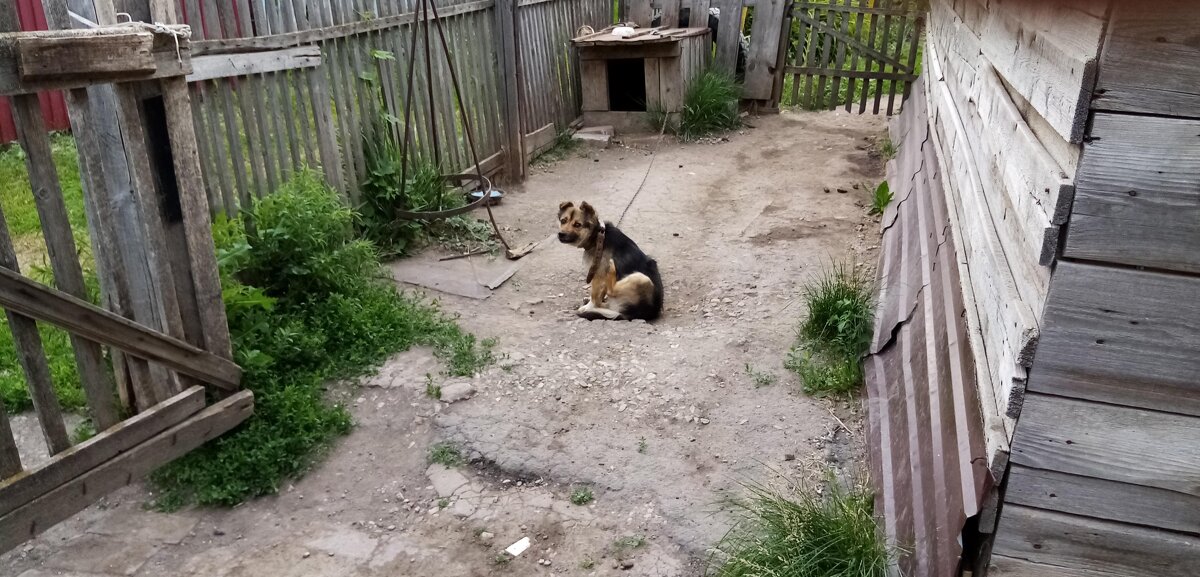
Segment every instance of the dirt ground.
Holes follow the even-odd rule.
[[[0,574],[19,576],[393,576],[574,575],[689,576],[702,574],[707,551],[732,525],[728,502],[745,482],[814,478],[828,466],[852,471],[862,466],[862,421],[860,403],[807,398],[782,364],[804,310],[798,297],[802,283],[834,260],[851,260],[873,268],[878,240],[877,220],[867,215],[871,188],[883,177],[883,160],[871,152],[885,128],[882,118],[845,113],[788,113],[748,119],[751,126],[722,140],[690,144],[663,141],[646,184],[620,227],[658,260],[666,286],[667,310],[658,323],[586,322],[571,314],[586,299],[580,250],[545,241],[486,301],[433,293],[470,331],[499,339],[497,364],[472,379],[449,382],[428,350],[400,353],[360,386],[343,385],[334,393],[351,405],[357,427],[304,479],[284,484],[279,494],[227,510],[191,510],[167,515],[143,510],[147,489],[137,486],[119,492],[0,559]],[[545,239],[555,232],[557,202],[589,200],[605,219],[616,219],[645,175],[655,138],[633,138],[605,150],[586,149],[554,165],[536,167],[524,187],[511,189],[495,214],[515,244]],[[428,448],[439,441],[457,444],[472,462],[454,470],[426,464]],[[425,395],[427,372],[447,391],[470,389],[473,397],[449,404]],[[587,487],[596,498],[587,506],[570,503],[572,490]],[[512,559],[500,552],[527,536],[529,549]]]

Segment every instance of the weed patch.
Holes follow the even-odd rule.
[[[257,202],[251,212],[255,226],[248,230],[239,219],[219,219],[214,228],[223,293],[236,360],[244,369],[242,385],[255,392],[255,412],[241,427],[155,472],[150,478],[158,493],[155,505],[168,510],[192,503],[230,506],[251,497],[277,492],[281,480],[304,473],[338,436],[348,433],[352,422],[345,407],[326,403],[324,385],[328,380],[359,376],[392,354],[415,345],[431,345],[442,360],[453,360],[450,371],[465,376],[487,361],[491,354],[433,305],[396,291],[392,284],[380,282],[380,266],[372,244],[351,238],[353,215],[314,172],[301,172],[273,194]]]
[[[750,363],[745,363],[745,370],[746,373],[754,384],[756,388],[759,388],[772,385],[776,383],[777,379],[776,375],[763,371],[756,370]]]
[[[391,135],[391,119],[381,113],[373,124],[368,125],[363,136],[367,175],[361,187],[361,200],[355,225],[360,235],[374,243],[384,257],[407,255],[434,242],[459,252],[482,247],[488,250],[497,250],[490,224],[468,215],[463,215],[437,220],[403,220],[395,217],[396,210],[420,212],[454,209],[467,205],[466,197],[443,180],[443,169],[433,161],[415,155],[409,157],[407,169],[403,167],[403,154]]]
[[[885,135],[879,143],[879,151],[880,155],[889,160],[895,158],[898,151],[897,147],[890,138],[890,136]]]
[[[741,516],[736,526],[718,544],[709,565],[708,575],[715,577],[774,577],[808,575],[827,577],[884,577],[894,552],[886,544],[876,524],[873,512],[873,495],[864,487],[846,487],[831,479],[823,490],[795,487],[782,493],[763,486],[749,486],[746,499],[734,502]]]
[[[872,283],[854,265],[836,264],[806,286],[802,294],[808,309],[808,316],[801,326],[797,343],[789,353],[784,366],[799,375],[803,382],[805,392],[813,395],[850,393],[863,383],[859,359],[868,349],[872,332],[874,291]]]
[[[446,442],[442,442],[434,445],[430,448],[428,456],[428,461],[433,464],[439,464],[449,468],[457,467],[463,465],[466,461],[460,449],[452,443]]]
[[[542,165],[549,164],[563,160],[570,157],[580,146],[580,142],[572,137],[572,134],[568,131],[561,131],[557,133],[552,145],[539,154],[532,160],[531,164],[538,165]]]
[[[587,487],[581,487],[574,489],[570,497],[570,500],[572,504],[580,506],[586,505],[590,503],[594,500],[594,495],[592,490]]]
[[[890,187],[887,181],[882,181],[874,190],[870,214],[875,215],[882,215],[886,208],[893,200],[894,194],[890,191]]]
[[[693,140],[737,128],[740,124],[738,113],[738,103],[741,90],[739,85],[729,76],[710,70],[696,78],[689,87],[684,99],[677,131],[682,140]]]

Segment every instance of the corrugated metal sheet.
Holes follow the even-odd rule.
[[[39,98],[44,119],[50,130],[68,130],[70,125],[65,100],[60,92],[39,94]],[[46,30],[47,26],[40,0],[15,0],[20,20],[22,30]],[[0,97],[0,143],[13,142],[17,137],[16,128],[11,109],[8,99]]]
[[[888,179],[895,196],[883,219],[879,301],[873,344],[864,366],[868,397],[871,466],[878,511],[883,514],[888,539],[905,550],[898,567],[908,577],[948,577],[957,574],[962,548],[960,536],[966,519],[978,512],[989,478],[972,354],[968,342],[959,279],[935,147],[930,139],[924,85],[918,81],[892,128],[892,141],[898,144],[899,156],[888,164]]]

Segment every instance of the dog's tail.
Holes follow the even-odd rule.
[[[656,320],[660,315],[664,305],[664,289],[663,284],[656,261],[650,258],[647,268],[648,276],[653,284],[653,291],[650,316],[646,320]]]

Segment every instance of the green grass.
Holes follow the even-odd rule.
[[[23,150],[15,145],[7,145],[0,150],[0,201],[11,235],[15,240],[27,234],[40,234],[41,228],[25,164],[26,158]],[[77,230],[86,230],[86,215],[83,203],[82,189],[74,140],[69,134],[53,134],[50,139],[53,157],[72,227]]]
[[[809,576],[832,577],[885,577],[890,561],[895,553],[885,542],[874,518],[872,494],[864,486],[846,487],[831,479],[822,490],[794,487],[786,491],[776,491],[763,486],[751,485],[746,498],[735,502],[739,516],[739,522],[718,544],[710,560],[707,574],[712,577],[778,577]]]
[[[454,444],[447,442],[441,442],[430,447],[427,459],[429,463],[442,465],[449,468],[457,467],[463,465],[466,461],[460,449]]]
[[[252,497],[276,492],[283,480],[303,474],[329,447],[333,440],[349,431],[352,419],[344,406],[326,402],[325,383],[333,379],[353,377],[365,373],[392,354],[416,345],[431,345],[453,373],[466,376],[487,362],[491,354],[432,304],[396,291],[393,284],[380,282],[380,266],[373,245],[350,236],[353,215],[317,174],[305,171],[256,204],[252,210],[255,226],[249,231],[240,220],[218,220],[214,227],[223,291],[236,360],[244,371],[242,384],[255,393],[255,412],[241,427],[151,474],[158,507],[169,510],[191,503],[206,505],[233,505]]]
[[[878,148],[880,155],[889,160],[895,158],[898,151],[897,147],[890,138],[890,136],[885,135],[879,143]]]
[[[592,489],[588,487],[580,487],[573,490],[570,496],[570,502],[575,505],[580,506],[586,505],[590,503],[594,500],[594,495]]]
[[[437,505],[439,509],[444,509],[450,506],[450,500],[447,498],[442,498],[438,501]]]
[[[745,370],[746,373],[757,388],[773,385],[777,382],[777,376],[767,372],[754,369],[750,363],[745,363]]]
[[[15,144],[0,148],[0,204],[25,274],[43,283],[53,284],[53,276],[49,269],[44,243],[41,236],[41,225],[27,171],[24,151]],[[86,219],[74,140],[67,134],[53,134],[51,138],[52,157],[60,180],[69,220],[76,231],[75,237],[92,302],[98,302],[98,283],[92,270],[89,242],[86,232]],[[38,329],[49,366],[53,386],[63,410],[78,411],[86,407],[68,333],[42,322]],[[30,409],[32,405],[7,318],[0,316],[0,400],[7,411],[14,413]]]
[[[788,354],[785,367],[800,375],[805,392],[812,395],[843,394],[856,390],[862,383],[862,374],[859,360],[869,347],[872,331],[874,294],[873,283],[855,266],[848,264],[834,264],[804,287],[803,295],[809,314],[800,327],[797,343]]]
[[[681,111],[677,132],[683,140],[689,141],[734,129],[740,125],[738,106],[741,88],[731,77],[710,69],[696,78],[688,88]]]

